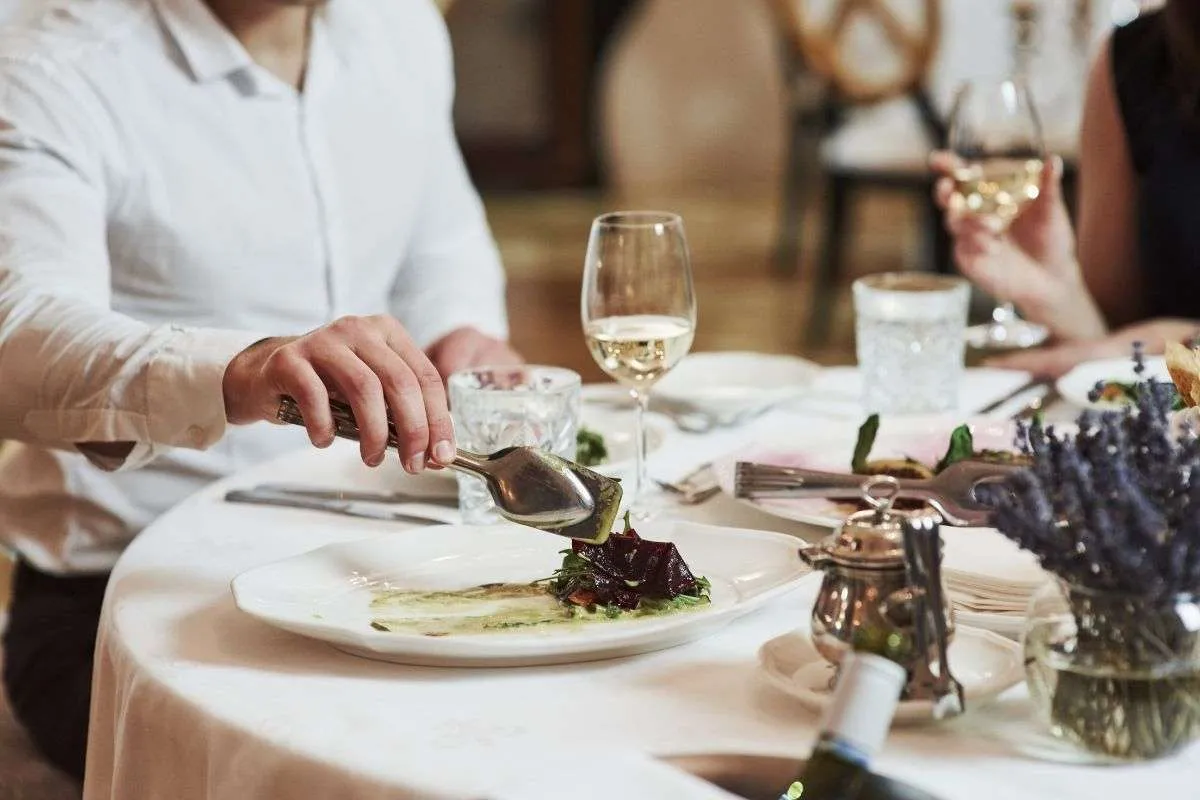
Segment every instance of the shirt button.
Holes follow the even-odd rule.
[[[188,433],[191,439],[192,443],[198,447],[204,444],[206,437],[206,430],[202,427],[197,425],[193,425],[188,428]]]

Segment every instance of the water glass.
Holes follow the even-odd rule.
[[[533,446],[574,461],[581,406],[581,377],[572,370],[543,366],[468,369],[452,374],[448,382],[450,407],[458,448],[486,455],[510,446]],[[464,524],[488,524],[499,521],[500,517],[482,479],[458,473],[459,504]]]
[[[858,363],[863,382],[863,403],[867,412],[893,415],[938,413],[954,410],[957,406],[965,352],[964,335],[969,307],[969,283],[959,278],[918,273],[885,273],[859,279],[853,284]]]

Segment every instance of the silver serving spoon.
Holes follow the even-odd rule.
[[[485,483],[499,513],[510,521],[572,538],[603,542],[611,531],[622,493],[618,482],[549,453],[530,447],[510,447],[488,455],[458,449],[449,468],[481,478]],[[350,405],[331,399],[330,405],[337,437],[359,440],[359,430]],[[280,421],[303,426],[303,417],[294,399],[283,397],[277,416]],[[394,426],[389,419],[388,445],[399,447]]]

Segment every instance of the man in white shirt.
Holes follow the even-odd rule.
[[[333,442],[328,397],[335,392],[352,403],[362,431],[361,458],[374,467],[385,458],[387,411],[397,420],[403,468],[415,473],[453,457],[453,437],[441,377],[463,366],[519,360],[505,342],[504,276],[483,210],[464,168],[452,128],[453,66],[444,24],[430,0],[57,0],[35,22],[0,35],[0,438],[15,442],[0,467],[0,537],[20,557],[5,644],[5,685],[17,715],[49,758],[78,777],[83,771],[92,652],[106,574],[127,543],[156,516],[206,482],[297,446],[300,429],[247,423],[273,421],[283,394],[298,399],[314,446]]]

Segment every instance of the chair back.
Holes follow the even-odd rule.
[[[766,0],[790,51],[809,69],[827,82],[843,103],[854,105],[877,103],[913,92],[923,85],[940,43],[942,18],[940,0]]]
[[[781,170],[786,132],[782,111],[786,104],[783,78],[778,63],[777,35],[770,15],[763,3],[724,0],[642,0],[614,34],[601,63],[596,97],[600,152],[605,183],[618,192],[636,189],[638,198],[648,190],[675,190],[773,186]]]

